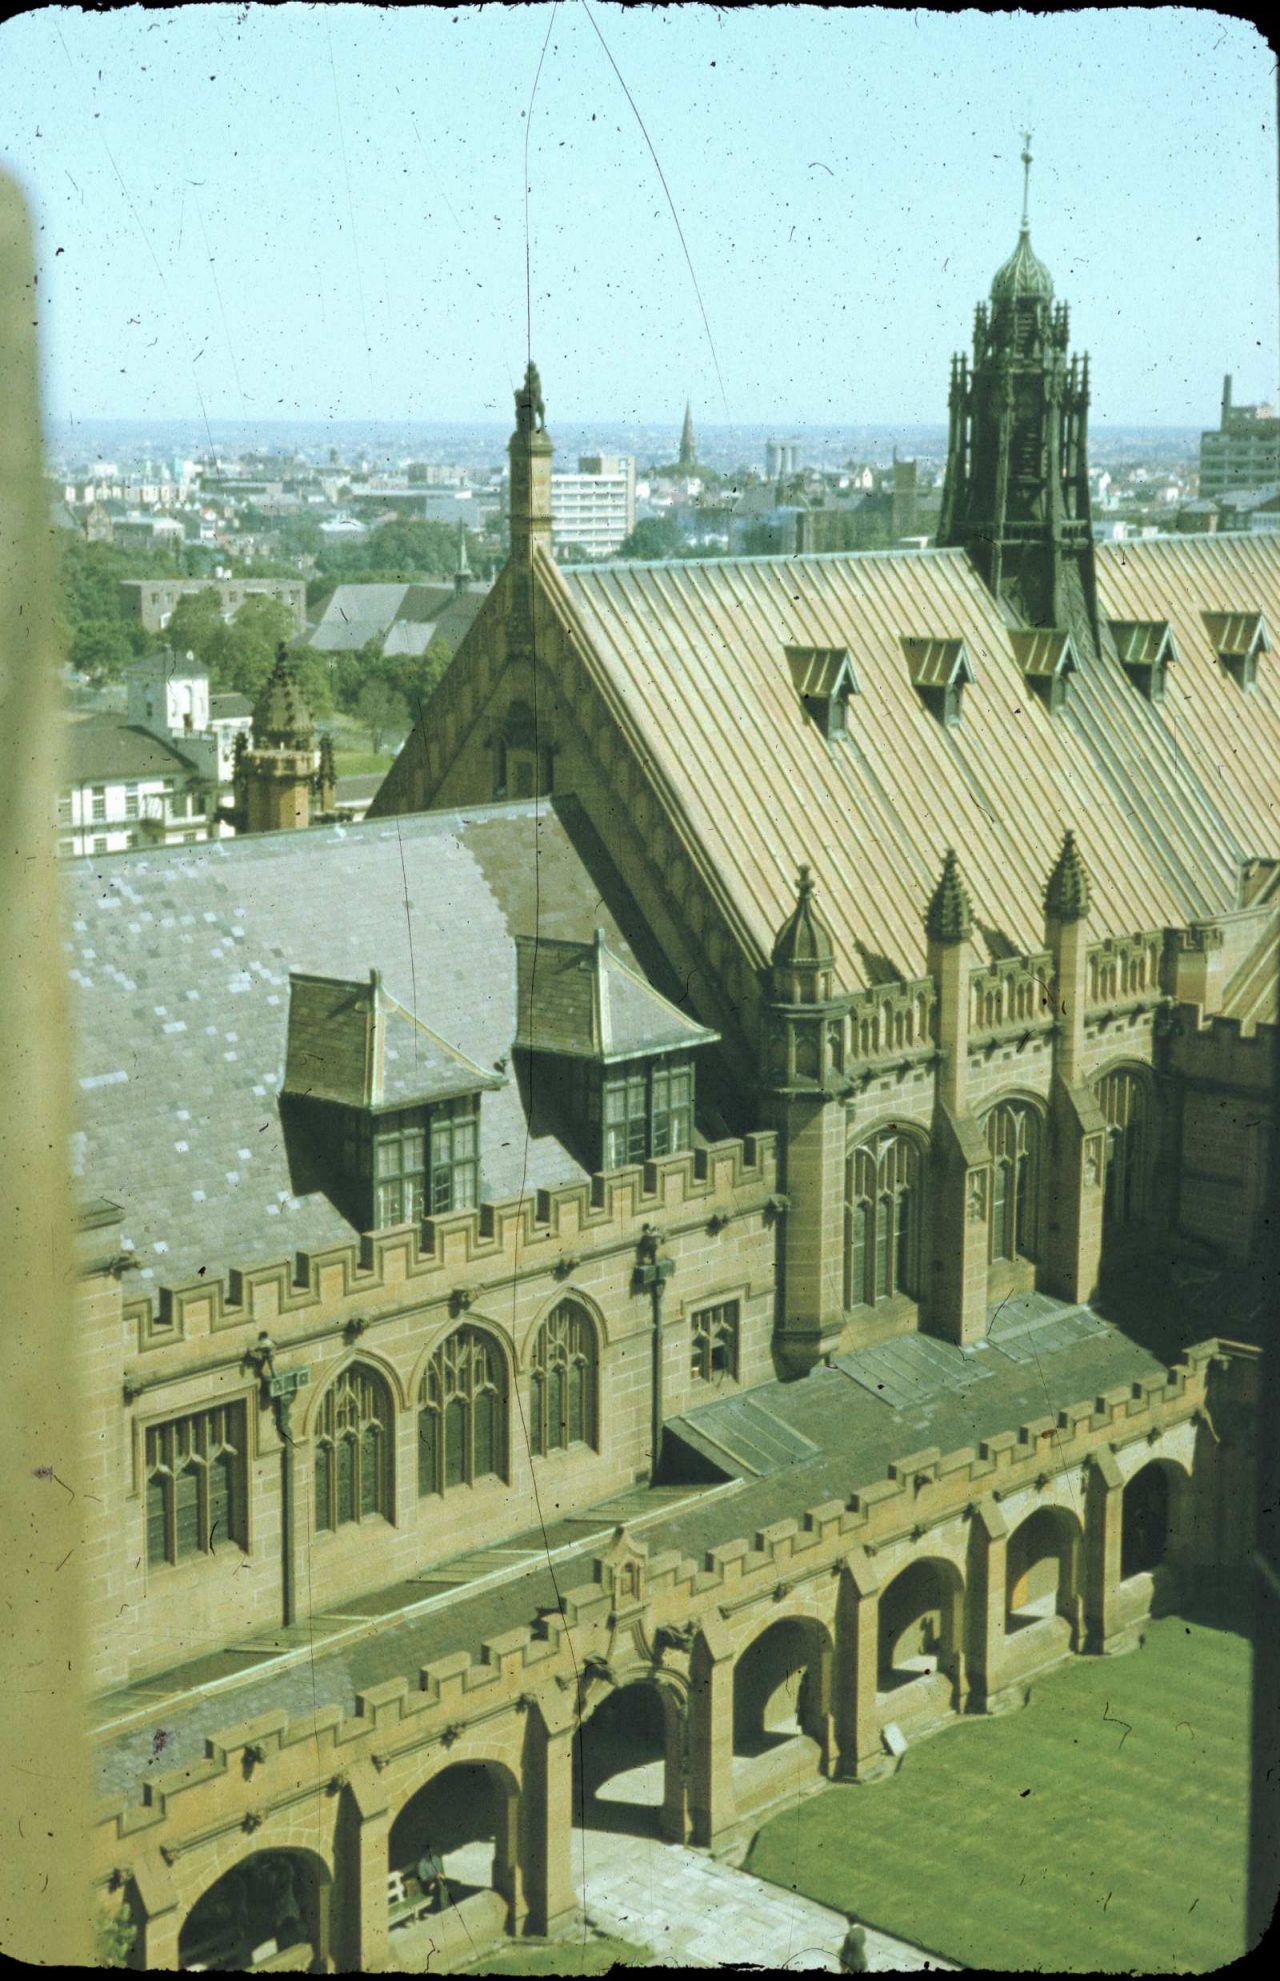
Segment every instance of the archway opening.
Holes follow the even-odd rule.
[[[514,1872],[516,1789],[504,1771],[485,1762],[459,1762],[445,1768],[408,1799],[392,1823],[388,1844],[388,1901],[393,1931],[429,1913],[450,1911],[478,1893],[495,1891],[508,1898]]]
[[[960,1647],[962,1588],[958,1572],[948,1564],[933,1559],[910,1562],[887,1586],[880,1597],[877,1690],[885,1695],[941,1672],[950,1675],[954,1670]]]
[[[318,1859],[303,1851],[267,1850],[252,1854],[233,1866],[198,1899],[179,1932],[178,1967],[188,1971],[247,1972],[277,1970],[324,1972],[327,1965],[328,1875]]]
[[[1006,1560],[1006,1631],[1013,1631],[1056,1615],[1074,1623],[1078,1580],[1079,1523],[1066,1509],[1042,1506],[1027,1517],[1009,1539]]]
[[[576,1820],[587,1828],[650,1836],[661,1835],[661,1815],[667,1787],[668,1710],[657,1687],[640,1680],[611,1691],[578,1727],[573,1746],[573,1804]]]
[[[822,1740],[821,1674],[822,1632],[808,1619],[783,1619],[767,1627],[738,1658],[734,1674],[734,1754],[748,1757],[765,1753],[801,1736]]]
[[[1170,1477],[1168,1467],[1158,1460],[1147,1464],[1126,1483],[1123,1492],[1121,1540],[1121,1579],[1145,1572],[1154,1572],[1166,1563],[1170,1530]]]

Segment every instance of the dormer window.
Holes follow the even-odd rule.
[[[1070,676],[1078,670],[1078,660],[1069,634],[1059,629],[1020,629],[1012,632],[1010,638],[1016,660],[1029,687],[1042,701],[1051,715],[1059,713],[1067,704]]]
[[[955,726],[961,721],[961,700],[964,686],[973,681],[974,675],[963,640],[931,637],[904,637],[902,643],[911,682],[926,707],[945,726]]]
[[[361,1231],[382,1230],[478,1205],[480,1194],[480,1094],[506,1084],[501,1076],[475,1064],[420,1022],[384,990],[376,971],[367,983],[292,974],[286,1070],[280,1105],[298,1187],[324,1190],[344,1216]]]
[[[848,730],[847,704],[849,696],[861,691],[846,647],[786,646],[785,652],[795,689],[807,713],[829,742],[845,737]]]
[[[1135,622],[1112,620],[1110,626],[1118,656],[1129,678],[1143,695],[1152,702],[1159,702],[1165,699],[1167,666],[1179,658],[1170,626],[1165,621]]]
[[[1263,615],[1258,612],[1205,612],[1203,616],[1207,631],[1221,667],[1245,691],[1252,690],[1256,683],[1258,654],[1270,652],[1269,635]]]
[[[539,1063],[539,1091],[545,1104],[560,1116],[559,1127],[591,1169],[607,1171],[676,1153],[694,1146],[695,1090],[693,1050],[718,1038],[661,996],[597,931],[594,943],[517,939],[519,1033],[515,1044]],[[535,964],[537,996],[531,997]]]

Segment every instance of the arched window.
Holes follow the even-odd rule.
[[[543,1455],[579,1443],[595,1444],[597,1356],[596,1333],[591,1319],[575,1302],[562,1302],[549,1314],[539,1330],[533,1352],[530,1397],[530,1438],[533,1455]]]
[[[1007,1101],[993,1109],[986,1122],[987,1145],[993,1160],[992,1209],[990,1223],[990,1255],[993,1260],[1033,1259],[1036,1254],[1036,1218],[1041,1126],[1040,1114],[1028,1103]]]
[[[1104,1203],[1104,1222],[1110,1226],[1132,1225],[1145,1216],[1151,1152],[1151,1115],[1149,1082],[1136,1069],[1120,1068],[1104,1076],[1096,1085],[1096,1098],[1107,1127]]]
[[[846,1166],[845,1306],[869,1305],[894,1295],[917,1295],[920,1210],[920,1155],[918,1142],[904,1134],[889,1132],[853,1151]]]
[[[314,1439],[316,1531],[327,1531],[371,1516],[391,1517],[391,1403],[386,1384],[373,1370],[358,1364],[343,1372],[332,1384],[321,1403]]]
[[[489,1476],[506,1477],[507,1381],[505,1360],[496,1341],[478,1328],[463,1326],[448,1336],[432,1356],[420,1390],[418,1462],[419,1494],[425,1496]]]

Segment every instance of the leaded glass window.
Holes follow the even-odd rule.
[[[1096,1098],[1107,1126],[1104,1219],[1109,1226],[1121,1226],[1139,1222],[1146,1213],[1151,1151],[1150,1085],[1137,1070],[1120,1068],[1103,1077],[1096,1085]]]
[[[377,1230],[420,1219],[424,1208],[425,1128],[421,1110],[407,1110],[376,1118],[373,1135],[374,1222]]]
[[[990,1255],[993,1260],[1032,1259],[1036,1254],[1036,1219],[1041,1125],[1039,1113],[1028,1103],[1011,1101],[999,1104],[986,1119],[987,1145],[993,1160],[992,1203],[989,1231]]]
[[[479,1131],[478,1102],[473,1094],[432,1109],[429,1122],[430,1152],[430,1207],[433,1214],[474,1207],[479,1201]]]
[[[605,1080],[604,1087],[604,1129],[605,1139],[604,1168],[608,1170],[644,1160],[647,1154],[646,1079],[643,1070]]]
[[[561,1302],[543,1321],[533,1348],[530,1388],[530,1439],[533,1455],[543,1455],[579,1443],[595,1444],[597,1369],[596,1331],[590,1317],[575,1302]]]
[[[150,1566],[181,1561],[201,1553],[214,1553],[218,1545],[230,1541],[242,1549],[247,1545],[246,1522],[247,1473],[245,1408],[239,1401],[148,1427],[145,1439],[147,1556]]]
[[[888,1133],[852,1152],[846,1166],[845,1245],[845,1306],[871,1305],[897,1295],[918,1295],[920,1152],[915,1138],[899,1133]]]
[[[695,1380],[710,1382],[722,1377],[738,1378],[740,1308],[737,1299],[720,1303],[694,1312],[692,1316],[692,1374]]]
[[[372,1516],[391,1517],[391,1463],[392,1409],[387,1385],[375,1371],[357,1364],[336,1377],[321,1402],[314,1439],[315,1524],[317,1531],[330,1531]]]
[[[604,1168],[608,1170],[687,1149],[693,1146],[694,1120],[694,1068],[688,1060],[667,1060],[629,1067],[604,1076],[603,1085]]]
[[[490,1476],[507,1477],[506,1430],[507,1402],[506,1361],[497,1342],[480,1329],[465,1325],[449,1335],[432,1356],[422,1383],[419,1399],[419,1494],[424,1496]]]

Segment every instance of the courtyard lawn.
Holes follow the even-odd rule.
[[[334,749],[335,776],[340,777],[384,773],[390,769],[395,758],[385,752],[378,754],[369,751]]]
[[[770,1821],[756,1838],[746,1865],[754,1873],[968,1967],[1000,1971],[1209,1972],[1243,1955],[1249,1773],[1249,1643],[1228,1630],[1169,1616],[1145,1627],[1145,1646],[1122,1658],[1081,1660],[1033,1684],[1030,1705],[1009,1717],[964,1720],[909,1751],[898,1774],[880,1783],[836,1785]]]
[[[513,1942],[488,1956],[469,1972],[515,1976],[567,1975],[590,1976],[607,1974],[614,1965],[638,1967],[654,1964],[655,1955],[624,1941],[607,1937],[583,1939],[571,1937],[552,1942]]]

